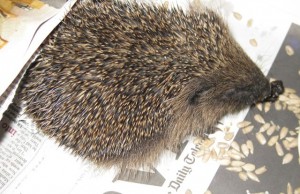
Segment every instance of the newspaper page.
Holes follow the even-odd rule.
[[[189,194],[193,193],[202,194],[208,189],[213,193],[286,193],[287,189],[295,191],[300,185],[298,154],[295,145],[284,150],[284,155],[290,156],[282,166],[283,157],[277,157],[275,148],[267,145],[262,145],[255,139],[256,133],[261,126],[255,123],[254,114],[260,114],[265,116],[265,106],[262,112],[257,109],[249,111],[245,110],[235,115],[229,115],[222,120],[223,125],[219,128],[230,127],[229,131],[233,133],[234,141],[239,142],[241,145],[249,139],[254,143],[254,151],[247,157],[243,152],[243,164],[254,164],[257,168],[265,166],[266,172],[260,175],[254,173],[254,169],[245,171],[247,177],[239,178],[242,167],[236,172],[228,171],[229,164],[220,167],[220,161],[204,157],[200,154],[202,146],[194,142],[194,137],[185,140],[182,144],[182,148],[178,153],[168,152],[161,158],[161,162],[156,166],[138,170],[140,176],[126,177],[118,176],[114,169],[100,169],[77,157],[58,145],[54,140],[42,134],[27,117],[21,114],[21,109],[8,102],[9,109],[1,107],[4,113],[0,123],[0,193],[18,194],[53,193],[64,194],[68,193],[77,194],[85,193],[122,194],[156,193],[175,194]],[[229,0],[231,1],[217,1],[217,5],[229,24],[234,36],[249,55],[261,68],[266,75],[284,80],[287,86],[297,91],[294,95],[300,95],[299,80],[299,47],[300,35],[296,12],[286,14],[285,9],[269,2],[262,3],[258,1],[244,2],[246,1]],[[299,128],[299,117],[286,113],[282,113],[287,116],[284,123],[280,123],[280,118],[274,114],[266,118],[281,127],[286,126],[290,128],[290,132],[286,139],[281,139],[280,146],[284,146],[283,140],[293,142]],[[237,126],[245,118],[255,124],[255,129],[246,135],[243,129],[239,130]],[[219,154],[217,143],[221,142],[230,144],[233,138],[224,141],[224,131],[213,134],[210,138],[215,138],[215,152]],[[292,66],[289,71],[297,74],[289,77],[290,73],[280,74],[284,70],[283,59]],[[286,48],[287,44],[292,49],[287,56]],[[271,135],[263,134],[268,140],[273,136],[269,131]],[[274,135],[279,133],[279,129],[275,129]],[[274,185],[274,180],[281,183]],[[270,112],[274,111],[273,104]],[[257,44],[252,44],[254,39]],[[13,99],[10,95],[7,99]]]

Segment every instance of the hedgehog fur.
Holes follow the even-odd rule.
[[[270,95],[270,83],[264,75],[232,37],[227,26],[217,13],[209,9],[185,12],[179,8],[168,9],[162,6],[114,1],[115,0],[86,0],[77,2],[70,12],[42,45],[42,49],[37,58],[27,71],[18,90],[17,96],[23,104],[26,112],[43,132],[56,140],[77,155],[101,166],[134,167],[146,164],[155,164],[164,150],[174,148],[185,138],[191,135],[202,136],[227,114],[237,112]]]

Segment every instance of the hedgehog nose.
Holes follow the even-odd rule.
[[[269,93],[263,100],[263,102],[268,102],[266,101],[274,102],[278,99],[279,95],[283,93],[284,92],[284,88],[283,84],[281,80],[275,80],[277,81],[272,81],[269,85]]]

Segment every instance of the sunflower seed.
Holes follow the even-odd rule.
[[[285,136],[286,138],[286,136],[288,132],[288,128],[286,127],[282,127],[282,129],[280,131],[280,139],[283,139]]]
[[[266,144],[266,140],[263,134],[259,132],[257,133],[256,134],[256,138],[261,145],[262,145]]]
[[[254,117],[255,120],[259,123],[264,124],[265,122],[265,121],[261,115],[260,114],[256,114]]]
[[[292,47],[290,45],[286,45],[285,48],[285,52],[286,50],[287,55],[291,56],[294,55],[294,51]]]
[[[292,94],[296,93],[296,90],[291,88],[285,88],[284,91],[284,93],[288,94]]]
[[[249,19],[247,22],[247,27],[251,27],[253,23],[253,19]]]
[[[251,163],[248,163],[242,166],[242,167],[245,171],[249,172],[247,171],[254,171],[255,169],[255,165]]]
[[[253,129],[254,127],[255,126],[252,125],[248,126],[244,128],[242,128],[243,133],[246,134],[250,133]]]
[[[280,101],[276,101],[275,104],[275,109],[278,111],[282,109],[282,107],[280,103]]]
[[[247,139],[246,144],[251,154],[253,154],[254,153],[254,149],[253,142],[250,140],[248,140]]]
[[[279,156],[283,156],[284,154],[282,147],[277,141],[275,144],[275,148],[278,155]]]
[[[287,153],[283,158],[282,163],[283,165],[291,162],[293,158],[293,155],[291,153]]]
[[[247,176],[252,180],[257,182],[261,182],[260,181],[256,175],[252,172],[247,172]]]
[[[252,38],[254,39],[250,39],[249,42],[253,47],[257,47],[258,44],[257,43],[256,39]]]
[[[241,172],[242,170],[242,168],[240,167],[227,167],[226,169],[229,171],[237,172]]]
[[[298,146],[298,139],[294,138],[293,140],[289,142],[289,148],[294,148]]]
[[[290,183],[288,181],[287,188],[287,194],[293,194],[293,189]]]
[[[261,112],[262,110],[262,103],[258,103],[256,106]]]
[[[265,132],[269,127],[270,129],[271,124],[270,123],[266,123],[262,125],[259,131],[260,132]]]
[[[215,142],[215,139],[213,138],[209,139],[205,139],[203,143],[203,146],[207,148],[211,147]]]
[[[247,173],[245,172],[239,172],[239,178],[244,181],[246,181],[248,178]]]
[[[236,141],[232,141],[231,146],[232,148],[239,152],[240,152],[240,148],[238,143]]]
[[[285,149],[289,151],[290,149],[289,145],[289,141],[285,139],[282,141],[282,143]]]
[[[272,125],[267,129],[266,134],[269,136],[271,136],[274,132],[275,131],[277,126],[276,125]]]
[[[264,106],[264,109],[266,113],[269,112],[269,111],[271,107],[271,103],[270,102],[266,102]]]
[[[294,190],[294,194],[300,194],[300,187],[299,187]]]
[[[278,140],[279,136],[278,135],[274,135],[276,136],[272,136],[269,140],[268,143],[268,147],[269,145],[270,147],[274,145]]]
[[[263,166],[255,170],[255,174],[260,175],[266,172],[267,171],[266,166]]]
[[[242,15],[241,14],[237,12],[233,12],[233,16],[238,20],[241,20],[242,19]]]
[[[294,131],[289,131],[289,134],[292,136],[296,136],[298,134]]]
[[[226,134],[225,132],[224,138],[226,141],[230,141],[234,136],[234,133],[232,132],[227,132]]]
[[[249,154],[249,149],[246,144],[242,144],[241,147],[242,153],[247,157]]]
[[[231,162],[231,166],[236,167],[240,167],[246,164],[245,163],[245,162],[240,161],[236,160]]]
[[[229,166],[227,165],[231,164],[231,160],[227,158],[225,159],[218,160],[218,163],[223,166]]]
[[[251,124],[251,122],[249,121],[241,121],[243,122],[239,122],[237,125],[238,128],[243,128]]]

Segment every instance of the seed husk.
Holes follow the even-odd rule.
[[[240,167],[227,167],[226,169],[229,171],[237,172],[241,172],[242,170],[242,168]]]
[[[245,172],[239,172],[239,178],[244,181],[246,181],[248,178],[247,173]]]
[[[256,39],[253,38],[249,40],[249,42],[253,47],[257,47],[258,44],[257,43]]]
[[[266,172],[267,171],[266,166],[263,166],[255,170],[255,174],[260,175]]]
[[[250,133],[253,129],[254,127],[255,126],[252,125],[248,126],[244,128],[242,128],[243,133],[246,134]]]
[[[290,153],[287,153],[283,158],[282,163],[283,165],[286,164],[290,163],[292,161],[293,157],[294,156]]]
[[[277,141],[275,144],[275,148],[278,155],[279,156],[283,156],[284,154],[282,147]]]
[[[294,50],[290,45],[286,45],[285,48],[285,52],[286,50],[287,55],[291,56],[294,55]]]
[[[269,112],[271,107],[271,103],[270,102],[266,102],[264,106],[264,109],[265,113]]]
[[[233,16],[238,20],[241,20],[242,19],[242,15],[241,14],[237,12],[233,12]]]
[[[260,114],[256,114],[255,116],[254,114],[254,119],[259,123],[264,124],[265,122],[265,121],[261,115]]]
[[[264,132],[270,128],[271,124],[270,123],[266,123],[262,125],[259,131],[260,132]]]
[[[247,172],[247,176],[252,180],[257,182],[261,182],[260,181],[256,175],[252,172]]]
[[[287,188],[287,194],[293,194],[293,189],[290,183],[288,181]]]
[[[249,171],[250,172],[255,170],[255,165],[251,163],[248,163],[242,166],[242,167],[244,170],[248,172]]]
[[[265,145],[266,144],[266,140],[264,136],[261,132],[257,132],[259,133],[256,133],[256,138],[261,145]]]
[[[242,153],[247,157],[249,154],[249,149],[246,144],[242,144],[241,147]]]
[[[231,146],[232,148],[239,152],[240,152],[240,148],[238,143],[236,141],[232,141]]]
[[[225,132],[224,138],[226,141],[230,141],[234,136],[234,133],[232,132],[227,132],[226,134]]]
[[[288,128],[286,127],[282,127],[280,131],[280,139],[281,139],[285,138],[288,132]]]
[[[269,145],[270,147],[274,145],[278,140],[279,136],[278,135],[274,135],[276,136],[272,136],[269,140],[268,143],[268,147]]]
[[[240,122],[237,124],[238,128],[243,128],[251,124],[251,122],[249,121],[244,121]]]
[[[254,149],[253,142],[250,140],[248,140],[247,139],[246,144],[251,154],[253,154],[254,153]]]

